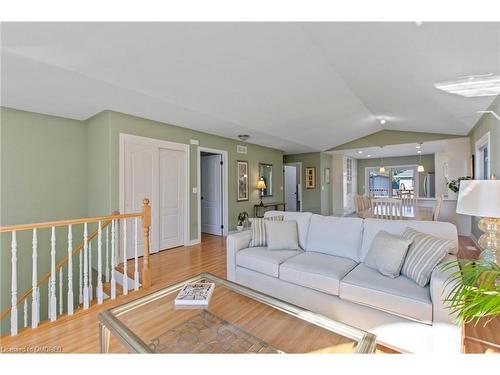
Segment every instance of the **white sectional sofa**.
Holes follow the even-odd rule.
[[[422,287],[403,276],[392,279],[364,265],[363,262],[375,235],[382,230],[399,236],[407,227],[445,239],[452,240],[456,246],[445,260],[457,259],[458,239],[456,227],[452,223],[402,220],[396,221],[373,219],[343,218],[305,213],[269,211],[265,215],[284,215],[284,220],[296,220],[298,225],[299,250],[271,250],[260,247],[249,247],[251,230],[233,234],[227,236],[227,275],[228,279],[347,324],[375,333],[380,343],[396,350],[417,353],[458,353],[460,349],[460,329],[453,321],[442,301],[451,286],[446,282],[451,270],[444,273],[440,265],[434,269],[429,286]]]

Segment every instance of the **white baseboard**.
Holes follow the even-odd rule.
[[[187,246],[191,246],[196,245],[201,243],[201,242],[200,238],[195,239],[191,240],[190,240],[188,244],[187,245]]]

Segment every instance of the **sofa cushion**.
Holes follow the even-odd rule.
[[[453,241],[453,246],[450,250],[450,254],[456,254],[458,250],[458,238],[456,226],[447,222],[426,221],[404,220],[392,220],[370,219],[365,219],[364,222],[363,238],[360,256],[360,261],[364,261],[367,254],[370,248],[372,241],[376,234],[382,230],[395,235],[401,236],[407,227],[411,227],[418,231],[433,235],[443,239],[445,239]]]
[[[382,274],[389,277],[394,278],[399,276],[409,247],[412,242],[412,240],[393,235],[381,230],[374,238],[364,262],[365,265],[380,272]]]
[[[427,234],[420,232],[408,227],[403,234],[403,237],[413,241],[408,251],[401,273],[405,276],[413,280],[419,285],[423,287],[429,283],[432,271],[436,266],[447,254],[453,245],[451,241],[443,239]]]
[[[284,281],[317,290],[318,291],[338,296],[339,292],[339,281],[358,264],[350,259],[313,252],[308,251],[287,260],[280,265],[279,278]]]
[[[267,245],[268,249],[273,250],[279,249],[286,250],[299,250],[298,238],[297,223],[296,221],[274,221],[266,220],[265,226],[266,226],[267,241]]]
[[[252,237],[251,241],[249,245],[251,247],[263,247],[267,246],[267,236],[265,224],[266,221],[283,221],[283,215],[274,215],[276,216],[271,216],[264,218],[256,218],[252,219],[251,230]]]
[[[308,233],[306,246],[305,250],[323,253],[327,254],[351,259],[355,261],[359,261],[359,251],[362,238],[363,224],[363,220],[359,218],[350,218],[316,215],[312,215]]]
[[[363,264],[360,264],[355,268],[341,280],[339,294],[340,298],[368,306],[427,323],[432,323],[432,303],[430,297],[429,287],[421,287],[412,281],[403,276],[398,277],[394,279],[384,276],[377,271],[368,267]]]
[[[236,258],[236,265],[275,277],[279,277],[279,267],[284,261],[303,252],[299,250],[270,250],[264,247],[251,247],[238,251]]]
[[[265,218],[278,215],[283,215],[284,220],[291,221],[296,221],[297,223],[298,233],[299,245],[301,249],[305,249],[307,236],[311,217],[313,214],[309,212],[305,212],[273,211],[267,211],[264,215]]]

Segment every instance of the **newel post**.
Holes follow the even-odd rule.
[[[151,208],[149,199],[145,198],[143,201],[143,212],[142,221],[143,225],[144,247],[144,251],[142,273],[142,286],[145,288],[149,288],[151,285],[151,273],[149,261],[150,245],[150,240],[149,238],[151,222]]]

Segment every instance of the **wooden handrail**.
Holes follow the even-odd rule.
[[[19,297],[17,301],[17,305],[21,304],[26,299],[33,293],[33,287],[28,290]],[[40,278],[37,283],[37,287],[41,286],[50,279],[51,273],[50,270]],[[56,272],[68,262],[68,257],[67,255],[56,264]],[[84,246],[83,240],[79,245],[74,248],[72,252],[72,256],[77,254],[82,251]],[[0,316],[0,320],[2,320],[11,312],[11,307],[9,307],[3,311]],[[87,237],[89,242],[96,237],[98,233],[98,229],[97,229]],[[111,219],[101,225],[102,230],[111,223]]]
[[[75,224],[79,224],[102,221],[110,221],[116,219],[123,219],[137,217],[143,217],[143,212],[139,213],[116,214],[105,216],[99,216],[87,218],[77,219],[61,220],[57,221],[43,222],[28,224],[24,224],[4,226],[0,227],[0,233],[16,231],[29,230],[37,228],[47,228],[71,225]]]
[[[94,222],[101,222],[101,231],[109,225],[114,220],[138,217],[142,218],[144,238],[144,255],[142,273],[142,286],[148,289],[151,285],[151,276],[149,260],[149,235],[151,223],[151,208],[149,204],[149,199],[143,199],[143,211],[139,213],[134,213],[120,214],[115,212],[111,215],[86,218],[80,219],[62,220],[29,224],[13,225],[0,227],[0,233],[27,230],[31,230],[37,228],[48,228]],[[17,305],[25,301],[34,292],[32,287],[18,298]],[[51,273],[50,270],[40,278],[37,283],[37,287],[41,286],[50,279]],[[57,263],[55,268],[56,272],[68,262],[68,255],[67,255]],[[82,242],[72,250],[72,256],[82,251],[84,247],[84,242]],[[3,320],[11,311],[11,306],[1,313],[0,320]],[[94,232],[89,235],[87,241],[90,241],[98,235],[98,228]]]

